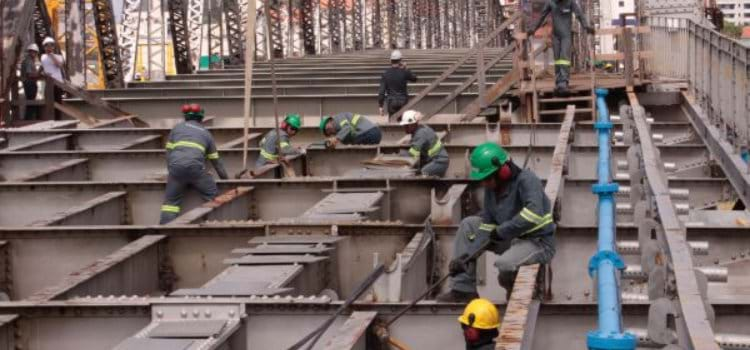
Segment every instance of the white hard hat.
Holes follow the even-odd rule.
[[[39,52],[39,48],[37,44],[33,43],[29,45],[28,44],[27,51],[32,51]]]
[[[395,60],[400,60],[402,59],[402,55],[400,51],[401,50],[393,50],[390,56],[390,60],[397,61]]]
[[[54,44],[55,44],[56,40],[51,37],[46,37],[43,41],[43,45]]]
[[[413,110],[406,110],[401,117],[400,123],[399,124],[403,126],[404,125],[408,125],[415,124],[420,120],[422,119],[422,115],[420,112]]]

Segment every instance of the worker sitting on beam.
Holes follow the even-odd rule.
[[[417,160],[417,166],[422,175],[429,176],[445,177],[449,165],[449,159],[448,154],[441,140],[431,127],[418,123],[422,118],[422,114],[414,110],[409,110],[404,112],[401,118],[400,125],[404,126],[406,133],[411,135],[411,147],[406,151],[402,151],[403,155],[409,155]]]
[[[210,160],[220,179],[227,179],[228,175],[221,160],[211,133],[202,126],[205,111],[197,104],[182,106],[182,112],[186,121],[180,123],[171,130],[166,146],[167,152],[167,160],[168,176],[164,203],[161,208],[160,224],[168,223],[177,217],[181,210],[180,206],[186,187],[193,187],[199,192],[204,201],[213,200],[218,194],[217,184],[205,168],[205,159]]]
[[[302,149],[293,147],[290,142],[290,138],[294,137],[301,127],[301,117],[297,114],[288,114],[279,127],[278,133],[275,129],[268,132],[259,142],[260,154],[256,162],[255,167],[257,169],[271,163],[279,163],[279,156],[292,156],[305,153]]]
[[[467,350],[494,350],[496,345],[495,339],[499,334],[498,327],[500,326],[498,309],[491,301],[482,298],[478,298],[473,300],[467,305],[462,314],[458,319],[462,329]]]
[[[576,0],[548,0],[543,9],[540,17],[537,22],[529,27],[527,33],[528,37],[531,38],[539,27],[543,24],[547,16],[552,12],[553,32],[553,46],[555,73],[555,86],[554,91],[556,95],[565,96],[569,94],[569,80],[571,61],[572,31],[572,15],[574,12],[582,27],[589,33],[594,35],[594,27],[590,25]]]
[[[510,297],[519,266],[550,262],[555,253],[555,242],[554,238],[555,224],[553,220],[551,203],[544,191],[541,180],[530,170],[518,167],[509,157],[508,153],[495,143],[487,142],[476,147],[470,156],[471,168],[470,179],[480,181],[484,191],[484,206],[480,215],[464,218],[461,222],[454,241],[454,258],[449,265],[449,272],[451,276],[451,290],[438,296],[436,300],[444,302],[467,302],[478,297],[476,286],[476,260],[466,261],[469,256],[480,256],[473,253],[483,249],[488,249],[499,255],[494,264],[498,270],[498,281]]]
[[[319,126],[321,131],[327,139],[325,145],[329,148],[334,148],[339,143],[349,145],[353,144],[358,145],[376,145],[380,143],[382,138],[382,134],[380,129],[375,123],[360,115],[346,112],[337,114],[333,116],[325,116],[322,118]]]

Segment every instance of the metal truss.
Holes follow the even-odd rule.
[[[321,0],[317,1],[318,9],[318,22],[319,38],[318,36],[319,43],[318,45],[319,53],[330,53],[332,48],[330,38],[331,38],[329,25],[330,21],[330,16],[329,18],[330,10],[330,0]]]
[[[263,0],[264,17],[266,21],[265,26],[264,25],[267,40],[266,47],[270,58],[271,55],[278,58],[283,57],[284,49],[282,27],[281,28],[282,17],[281,4],[280,0]]]
[[[40,48],[43,47],[42,43],[45,37],[49,36],[51,37],[55,37],[54,32],[50,18],[47,9],[46,5],[44,0],[36,0],[36,5],[32,16],[34,33],[35,35],[35,41]]]
[[[121,34],[120,32],[121,46],[122,69],[125,82],[132,80],[135,73],[135,65],[138,42],[138,33],[140,26],[141,17],[140,13],[141,5],[141,0],[125,0],[123,6],[123,13],[121,21]]]
[[[96,30],[96,36],[104,77],[104,83],[107,88],[119,88],[124,86],[122,66],[122,60],[120,54],[114,13],[110,0],[92,0],[94,23]]]
[[[226,24],[226,36],[228,49],[229,61],[232,64],[240,64],[244,63],[245,40],[241,14],[242,11],[237,0],[223,0],[223,4]]]
[[[203,33],[203,20],[205,0],[188,0],[187,16],[187,21],[189,40],[190,57],[193,67],[198,67],[201,54]]]
[[[397,8],[395,0],[386,0],[387,21],[388,35],[388,40],[389,44],[392,49],[398,46],[397,20],[398,16]]]
[[[312,55],[316,54],[316,46],[315,23],[315,7],[312,0],[302,0],[301,22],[302,30],[302,40],[303,50],[305,55]]]
[[[101,89],[105,88],[104,74],[100,47],[98,37],[93,6],[92,0],[85,0],[84,4],[84,44],[85,44],[83,73],[85,77],[85,87],[92,89]]]
[[[373,5],[372,6],[372,18],[370,27],[371,27],[372,46],[375,48],[383,48],[382,29],[382,15],[381,11],[380,0],[371,0]]]
[[[363,27],[363,0],[353,0],[352,7],[352,34],[353,50],[360,50],[364,48]]]
[[[69,81],[75,86],[83,88],[86,84],[86,61],[85,52],[86,46],[84,40],[85,23],[84,0],[73,0],[65,2],[65,28],[66,70]]]
[[[329,0],[328,5],[329,3],[329,30],[331,46],[332,52],[339,52],[343,51],[342,44],[343,43],[342,36],[342,27],[341,23],[343,18],[342,14],[343,0]]]
[[[170,21],[169,25],[172,36],[176,70],[178,74],[188,74],[192,72],[193,63],[191,59],[190,40],[188,32],[188,16],[187,5],[184,0],[172,0],[168,2]]]
[[[209,60],[211,69],[219,68],[222,66],[221,62],[216,62],[215,57],[217,56],[223,59],[224,55],[223,36],[224,38],[223,15],[223,5],[222,0],[208,0],[208,48],[207,54],[210,58]]]

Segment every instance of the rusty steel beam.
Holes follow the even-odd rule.
[[[497,343],[496,349],[511,350],[518,350],[529,344],[523,344],[522,340],[532,341],[534,334],[524,334],[528,324],[536,322],[538,308],[530,308],[537,285],[537,278],[540,268],[539,264],[523,266],[519,269],[514,286],[509,298],[499,335],[496,339]],[[564,119],[560,129],[559,138],[552,157],[552,168],[545,187],[545,192],[554,208],[557,201],[559,191],[564,180],[563,173],[567,162],[569,146],[576,106],[568,105]]]
[[[36,2],[26,1],[19,1],[8,3],[7,0],[0,14],[2,22],[0,22],[0,33],[3,44],[2,49],[2,54],[0,58],[0,124],[6,119],[9,105],[8,100],[12,86],[15,81],[16,68],[19,62],[22,50],[22,39],[21,34],[26,32],[35,13],[38,12]]]
[[[223,0],[223,7],[225,15],[226,35],[226,39],[228,48],[229,64],[236,65],[244,64],[245,46],[245,39],[241,12],[244,11],[240,8],[237,0]]]
[[[188,5],[186,1],[182,0],[176,0],[172,1],[168,1],[169,16],[170,20],[169,26],[172,37],[172,42],[175,60],[175,67],[178,74],[189,74],[193,72],[193,63],[191,57],[191,48],[190,35],[188,32]]]
[[[101,62],[103,68],[105,83],[107,88],[120,88],[124,86],[124,77],[120,52],[119,41],[116,26],[115,15],[110,0],[92,0],[94,20]]]
[[[477,96],[477,98],[460,112],[462,121],[470,121],[476,117],[482,110],[481,106],[484,105],[486,106],[492,103],[501,97],[515,84],[521,79],[517,68],[515,68],[509,72],[508,72],[489,89],[486,92],[484,96],[484,101],[481,101],[482,96]]]
[[[396,120],[407,110],[411,109],[438,86],[448,77],[467,61],[477,53],[480,47],[482,48],[488,44],[492,38],[496,36],[506,28],[517,21],[520,17],[520,13],[518,12],[497,28],[480,43],[461,57],[428,86],[419,93],[416,97],[412,99],[395,114],[390,118]],[[512,73],[506,73],[507,75]]]

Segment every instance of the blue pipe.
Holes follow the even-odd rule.
[[[618,189],[618,185],[611,182],[610,165],[610,145],[612,124],[610,120],[605,98],[608,92],[606,89],[596,89],[598,117],[595,127],[598,132],[598,146],[599,150],[598,167],[598,181],[592,188],[592,192],[599,196],[598,211],[598,237],[597,252],[591,259],[589,263],[589,273],[597,278],[598,312],[598,329],[587,334],[587,345],[590,350],[634,350],[636,345],[636,339],[634,335],[623,332],[622,327],[621,305],[618,269],[624,269],[624,264],[615,249],[615,205],[614,196]]]

